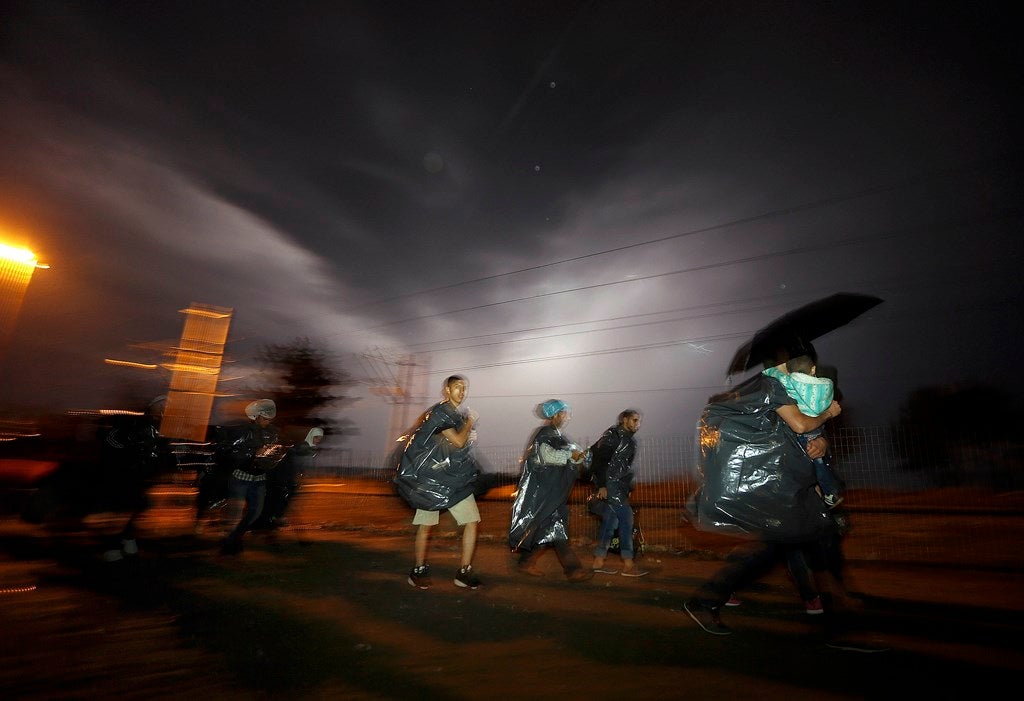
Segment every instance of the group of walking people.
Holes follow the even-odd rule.
[[[736,593],[784,556],[810,613],[821,612],[811,570],[826,570],[837,580],[841,575],[836,521],[828,511],[842,500],[842,484],[830,469],[828,442],[821,433],[822,424],[842,411],[827,380],[815,378],[815,352],[807,346],[730,391],[710,398],[698,424],[702,484],[689,509],[695,527],[744,537],[719,571],[698,587],[684,609],[703,630],[720,636],[732,632],[720,619],[721,607],[739,604]],[[569,583],[590,580],[596,573],[640,577],[649,574],[636,563],[634,512],[629,500],[636,483],[633,465],[642,415],[637,409],[625,409],[592,446],[579,446],[564,433],[572,408],[562,399],[550,399],[536,407],[542,422],[527,444],[509,521],[508,544],[522,575],[543,576],[537,562],[546,550],[554,550]],[[453,578],[455,586],[477,590],[483,584],[473,565],[480,514],[475,498],[481,471],[475,453],[477,415],[464,406],[469,382],[459,374],[444,379],[441,400],[421,416],[396,461],[394,482],[397,492],[414,510],[414,561],[406,579],[413,588],[428,589],[433,583],[428,557],[431,532],[444,510],[463,528],[460,566]],[[304,461],[315,455],[324,430],[311,427],[303,440],[284,446],[274,422],[277,405],[268,398],[246,405],[247,423],[214,429],[214,466],[199,478],[197,526],[214,499],[226,500],[233,527],[221,543],[222,554],[240,553],[244,535],[260,522],[269,527],[280,521]],[[139,481],[159,462],[158,424],[166,399],[153,401],[143,418],[111,431],[104,441],[115,463],[143,462],[147,469],[139,472]],[[585,566],[570,544],[568,502],[574,486],[585,474],[593,482],[587,508],[600,519],[590,564]],[[135,516],[146,504],[135,499],[132,518],[105,559],[138,552],[133,533]],[[622,571],[606,562],[614,538],[618,543]]]
[[[563,431],[571,416],[571,406],[560,399],[550,399],[537,407],[543,423],[533,434],[523,456],[521,473],[511,511],[508,545],[518,556],[518,570],[528,576],[543,576],[536,562],[548,548],[554,550],[569,582],[582,582],[594,576],[595,571],[610,572],[603,563],[614,536],[618,533],[624,576],[642,576],[647,573],[636,567],[633,539],[633,512],[628,500],[636,479],[632,467],[637,445],[633,435],[640,429],[641,413],[631,408],[622,412],[618,421],[590,448],[579,447]],[[463,531],[461,566],[454,578],[454,585],[476,589],[482,584],[472,565],[479,514],[474,494],[480,470],[473,453],[477,415],[463,406],[468,390],[467,380],[459,374],[446,378],[442,387],[443,400],[423,414],[410,436],[398,462],[395,483],[399,493],[415,511],[412,523],[418,527],[415,539],[415,561],[407,579],[410,585],[424,590],[433,584],[427,557],[430,529],[439,522],[439,512],[447,510]],[[592,472],[596,487],[592,510],[602,518],[592,566],[585,567],[571,545],[568,527],[568,501],[572,490],[584,471]]]
[[[310,465],[325,434],[321,427],[303,427],[304,437],[301,441],[282,442],[279,429],[273,422],[278,413],[274,400],[264,398],[249,403],[244,410],[247,420],[211,427],[209,449],[198,454],[202,459],[197,462],[195,532],[201,534],[211,511],[221,506],[226,510],[222,517],[233,525],[220,544],[222,554],[233,555],[242,552],[244,534],[255,529],[275,529],[284,524],[285,513],[299,485],[300,476]],[[158,431],[168,399],[162,395],[151,402],[142,416],[126,416],[101,433],[101,467],[105,492],[111,509],[128,513],[128,519],[121,530],[109,537],[103,556],[104,561],[115,562],[138,553],[135,529],[138,518],[149,506],[148,490],[159,473],[179,464],[174,445]]]
[[[710,398],[698,424],[702,485],[691,505],[691,520],[698,528],[742,537],[744,541],[731,552],[722,568],[697,588],[683,608],[704,631],[721,636],[732,632],[719,617],[722,607],[741,603],[734,594],[784,557],[809,614],[822,613],[814,574],[826,573],[841,582],[840,530],[830,510],[842,501],[843,484],[831,469],[829,445],[821,426],[841,412],[830,380],[816,377],[816,354],[806,343],[729,392]],[[544,576],[536,561],[547,549],[553,549],[569,582],[582,582],[598,573],[619,574],[606,560],[614,536],[619,538],[623,576],[640,577],[648,574],[636,564],[634,544],[634,512],[629,500],[635,485],[634,460],[642,414],[627,408],[593,445],[582,448],[564,433],[572,409],[564,400],[550,399],[537,407],[543,423],[532,435],[521,461],[522,468],[511,510],[508,539],[519,572],[529,576]],[[415,511],[415,558],[407,583],[423,590],[433,585],[427,556],[431,528],[438,524],[440,512],[447,510],[463,530],[461,563],[453,584],[474,589],[483,584],[472,566],[480,514],[473,494],[480,471],[473,454],[478,416],[464,407],[469,385],[464,377],[455,374],[443,381],[442,400],[424,413],[409,437],[397,463],[395,482],[398,492]],[[568,502],[574,486],[585,473],[593,481],[588,509],[601,519],[590,565],[585,567],[571,545]]]

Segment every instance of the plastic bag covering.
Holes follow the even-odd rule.
[[[594,474],[596,487],[604,486],[607,491],[607,500],[609,504],[626,505],[635,483],[635,474],[632,466],[637,446],[633,435],[618,425],[608,428],[599,440],[591,446],[591,470]],[[603,474],[603,483],[599,476]]]
[[[532,550],[535,546],[568,540],[568,497],[578,477],[577,466],[570,462],[554,465],[542,463],[540,449],[542,443],[556,450],[565,450],[575,448],[573,444],[551,425],[545,425],[536,432],[523,457],[523,470],[519,480],[517,493],[513,503],[508,545],[514,550]]]
[[[704,481],[691,507],[697,529],[780,542],[800,542],[817,538],[831,527],[831,521],[814,489],[815,479],[812,463],[797,443],[795,435],[773,409],[793,403],[778,380],[759,374],[737,387],[727,395],[714,398],[705,408],[698,426],[698,462]]]
[[[442,435],[442,431],[451,428],[459,431],[466,419],[449,402],[441,402],[424,414],[401,454],[394,483],[400,496],[413,508],[431,511],[438,511],[450,508],[474,492],[479,467],[472,453],[472,444],[468,443],[461,448],[457,448]]]

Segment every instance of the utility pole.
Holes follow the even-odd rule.
[[[415,371],[420,367],[425,367],[430,363],[426,354],[410,354],[400,355],[392,351],[377,347],[360,355],[360,361],[367,375],[370,393],[383,398],[391,404],[388,434],[386,438],[385,452],[389,452],[394,448],[396,440],[410,430],[421,406],[425,403],[426,395],[424,384],[426,373]]]

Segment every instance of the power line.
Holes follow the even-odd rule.
[[[531,301],[576,292],[592,290],[689,273],[801,254],[805,254],[867,243],[874,243],[913,233],[931,233],[940,228],[950,228],[966,224],[1019,216],[1023,210],[1016,208],[1010,208],[988,218],[980,219],[974,217],[945,221],[940,224],[925,224],[913,227],[906,227],[877,234],[854,237],[830,243],[810,244],[796,248],[695,266],[687,268],[631,278],[543,293],[406,318],[356,330],[352,333],[366,332],[413,321],[434,318],[447,315],[495,307],[518,302]]]
[[[609,254],[687,237],[811,210],[858,199],[872,195],[899,190],[915,184],[979,170],[986,166],[1006,163],[1020,160],[1020,154],[1013,153],[1006,156],[976,161],[954,167],[932,171],[884,185],[874,186],[847,194],[824,198],[700,228],[590,253],[528,267],[434,287],[377,300],[369,300],[340,311],[350,311],[380,305],[407,298],[538,270]]]

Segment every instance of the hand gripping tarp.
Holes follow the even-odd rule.
[[[775,379],[758,374],[726,394],[714,398],[705,408],[698,424],[697,458],[704,482],[689,507],[696,527],[701,530],[782,542],[801,542],[814,539],[833,526],[816,491],[813,464],[797,443],[795,435],[773,409],[792,402]]]
[[[401,453],[394,482],[397,492],[413,508],[431,511],[438,511],[450,508],[473,493],[479,470],[470,443],[458,449],[444,437],[442,432],[449,428],[459,430],[466,419],[450,404],[443,402],[435,406],[424,415]]]

